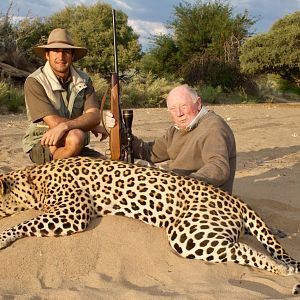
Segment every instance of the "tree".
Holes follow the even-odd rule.
[[[225,3],[218,1],[204,3],[201,1],[198,1],[194,4],[184,2],[175,7],[175,19],[171,24],[174,31],[177,43],[182,53],[183,58],[188,57],[192,54],[197,53],[208,54],[216,57],[221,58],[225,61],[232,61],[236,60],[235,53],[230,48],[238,47],[240,43],[248,34],[248,28],[252,25],[254,21],[248,18],[248,11],[241,15],[233,16],[232,7]]]
[[[155,74],[159,77],[164,77],[172,79],[172,76],[177,73],[177,70],[179,62],[179,50],[175,43],[173,38],[169,35],[158,35],[153,38],[153,40],[156,46],[143,56],[141,60],[141,64],[143,69],[146,73],[151,72],[155,69]]]
[[[88,55],[77,63],[82,68],[86,68],[89,72],[98,73],[107,78],[113,70],[113,46],[112,9],[110,5],[106,4],[97,3],[88,7],[84,5],[74,6],[69,6],[62,11],[50,17],[49,22],[53,28],[58,27],[62,27],[69,30],[75,43],[84,46],[88,48]],[[141,46],[138,41],[138,36],[128,24],[128,16],[119,10],[116,14],[119,61],[119,68],[120,72],[133,68],[139,60],[141,56]]]
[[[14,25],[13,26],[12,18],[13,20],[12,11],[12,2],[11,2],[5,14],[0,13],[0,61],[9,64],[18,68],[19,62],[22,57],[17,51],[17,47],[16,43],[17,39],[17,32]]]
[[[30,64],[32,69],[34,69],[36,65],[40,64],[41,60],[32,52],[32,47],[36,45],[46,44],[48,35],[52,28],[45,18],[32,18],[26,17],[18,22],[16,25],[16,30],[17,36],[16,41],[16,45],[18,52],[25,56]]]
[[[280,75],[284,78],[289,79],[293,78],[295,79],[300,78],[300,11],[298,11],[282,18],[275,22],[268,33],[258,35],[247,40],[241,48],[241,53],[240,57],[241,67],[243,71],[252,74],[258,74],[275,73]]]
[[[200,0],[198,0],[193,4],[184,1],[175,7],[175,18],[168,25],[172,32],[171,38],[166,36],[154,39],[155,46],[149,52],[150,57],[158,62],[153,67],[152,71],[156,74],[167,73],[171,72],[178,77],[184,77],[185,81],[191,84],[198,84],[202,82],[210,84],[214,86],[220,85],[228,88],[234,88],[239,80],[232,80],[227,76],[232,76],[232,71],[239,70],[239,62],[238,58],[239,48],[244,39],[250,35],[249,29],[256,21],[249,17],[247,10],[242,14],[233,15],[233,9],[224,1],[212,1],[204,3]],[[208,70],[216,72],[209,77],[207,73]],[[211,78],[219,78],[212,82]],[[172,47],[165,47],[168,45],[172,45]],[[173,46],[170,40],[172,38]]]
[[[6,14],[0,14],[0,61],[4,62],[15,67],[25,70],[32,71],[38,60],[32,52],[32,46],[46,40],[45,36],[49,33],[49,29],[43,19],[26,17],[19,20],[18,22],[14,21],[13,10],[13,3],[11,1]]]

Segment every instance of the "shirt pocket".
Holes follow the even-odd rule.
[[[75,99],[72,111],[72,118],[74,118],[78,117],[83,114],[84,108],[84,104],[85,100],[84,95],[85,97],[84,90],[81,90],[77,95]]]

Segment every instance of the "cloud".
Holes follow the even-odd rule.
[[[258,18],[258,21],[255,26],[259,32],[267,32],[274,23],[274,22],[288,14],[292,13],[300,9],[300,0],[265,0],[263,1],[259,0],[231,0],[231,4],[234,9],[234,12],[237,13],[243,12],[247,9],[250,13],[250,17]]]
[[[152,35],[167,34],[168,30],[163,23],[159,22],[155,22],[147,21],[136,19],[130,19],[129,18],[128,23],[134,30],[136,32],[140,35],[139,41],[145,49],[149,47],[150,39]]]
[[[133,7],[127,4],[128,2],[129,1],[124,2],[126,1],[118,0],[113,0],[113,2],[115,2],[117,6],[121,8],[122,9],[129,10],[129,11],[133,10]]]

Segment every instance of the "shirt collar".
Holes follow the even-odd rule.
[[[202,106],[200,111],[199,112],[196,116],[186,128],[182,130],[188,131],[190,131],[192,130],[197,126],[199,122],[203,117],[209,110],[204,106]],[[179,128],[175,123],[174,127],[179,130],[182,128]]]

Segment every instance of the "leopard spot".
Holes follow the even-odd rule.
[[[197,249],[195,252],[196,255],[201,256],[203,255],[203,249]]]
[[[198,233],[194,235],[195,239],[200,240],[203,238],[204,234],[204,232],[198,232]]]
[[[185,233],[181,235],[180,238],[180,242],[183,243],[186,241],[187,237],[187,236]]]
[[[193,249],[196,245],[192,239],[189,239],[187,242],[186,249],[189,250]]]
[[[209,241],[210,240],[205,240],[201,242],[200,245],[202,247],[206,247],[208,245]]]
[[[174,244],[174,248],[179,254],[183,254],[181,253],[183,252],[181,247],[176,243]]]

